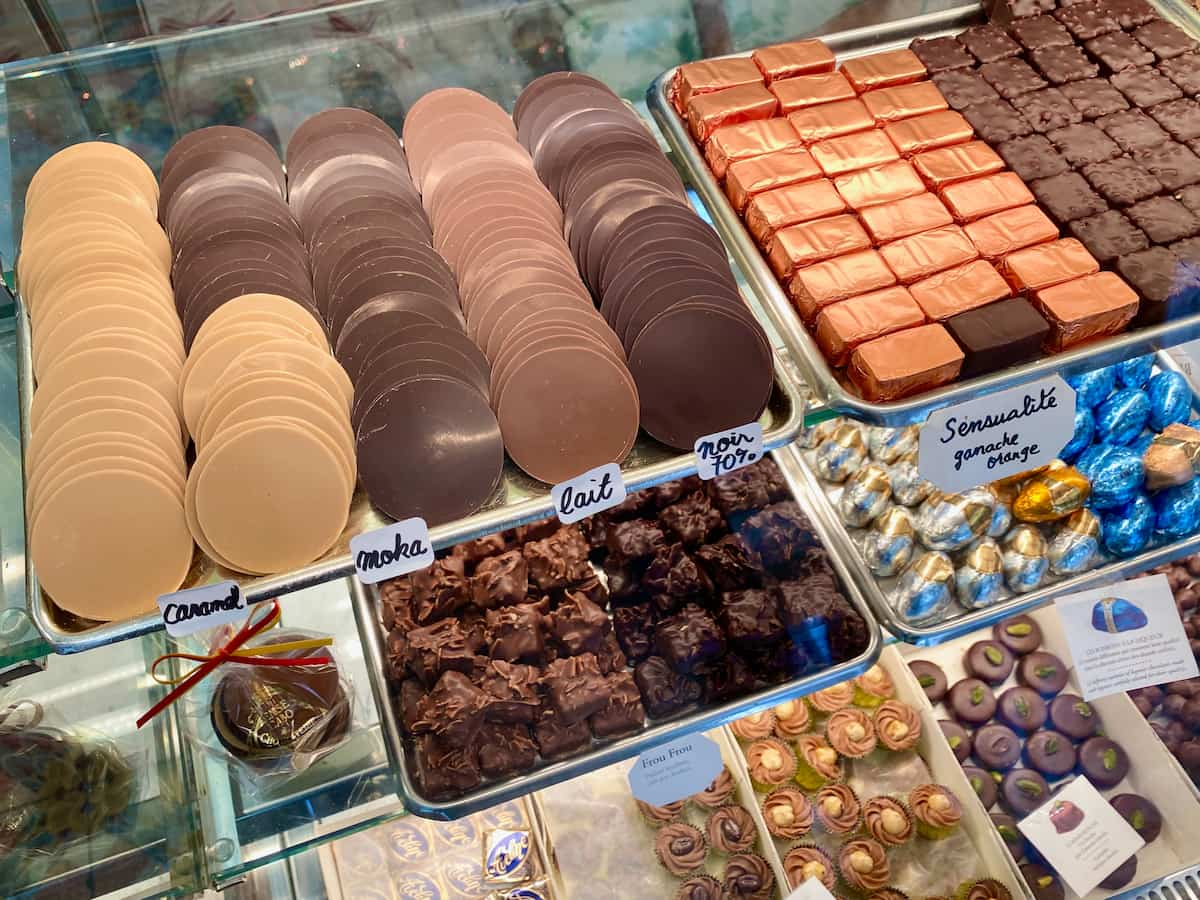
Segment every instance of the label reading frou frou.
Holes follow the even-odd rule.
[[[557,517],[564,524],[570,524],[619,504],[626,499],[627,493],[619,466],[615,463],[609,463],[592,469],[576,477],[552,486],[551,495]]]
[[[359,580],[365,584],[373,584],[431,566],[435,562],[434,551],[426,522],[422,518],[414,517],[381,528],[359,534],[350,540],[350,547]]]
[[[709,480],[753,463],[764,456],[762,427],[757,421],[745,425],[703,436],[695,440],[694,449],[697,459],[697,471],[701,480]]]
[[[157,600],[168,634],[173,637],[181,637],[203,630],[246,618],[248,608],[236,582],[227,580],[159,596]]]
[[[715,742],[701,734],[691,734],[643,752],[635,761],[628,775],[631,791],[635,798],[653,806],[661,806],[678,801],[705,790],[720,773],[723,763],[719,747]]]
[[[1075,393],[1060,376],[1055,375],[1026,385],[990,394],[933,412],[921,428],[918,461],[920,475],[945,492],[954,493],[1048,464],[1070,440],[1074,433]]]

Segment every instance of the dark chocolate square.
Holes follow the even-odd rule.
[[[1194,213],[1200,216],[1200,185],[1195,185],[1184,188],[1176,194],[1177,198]]]
[[[574,753],[590,742],[591,733],[586,720],[581,720],[569,723],[565,721],[562,715],[552,706],[547,704],[541,710],[534,728],[534,734],[541,756],[547,759],[554,759],[566,756]]]
[[[1153,52],[1158,59],[1163,60],[1172,58],[1197,50],[1196,42],[1184,31],[1172,23],[1160,19],[1135,29],[1132,36],[1142,45]]]
[[[1115,18],[1110,15],[1102,3],[1096,2],[1086,2],[1073,5],[1067,8],[1057,10],[1054,15],[1078,40],[1085,41],[1118,30],[1120,26]]]
[[[1153,147],[1169,140],[1168,134],[1149,116],[1140,110],[1134,109],[1112,114],[1096,120],[1094,124],[1100,128],[1127,153]]]
[[[965,357],[959,378],[971,378],[1038,357],[1043,339],[1049,332],[1049,326],[1042,315],[1026,299],[1018,297],[952,316],[943,323],[963,350]]]
[[[784,626],[779,617],[776,594],[768,589],[749,589],[723,593],[717,616],[718,621],[731,643],[742,649],[751,649],[781,640],[785,635]]]
[[[1155,244],[1165,244],[1196,235],[1200,230],[1200,219],[1178,200],[1168,196],[1160,196],[1136,203],[1128,209],[1128,214],[1134,223],[1138,225]]]
[[[566,724],[575,724],[607,706],[610,691],[606,678],[600,670],[596,656],[590,652],[579,655],[556,659],[546,667],[543,679],[551,703]]]
[[[530,735],[527,725],[488,725],[480,733],[478,743],[478,755],[480,768],[484,776],[491,778],[501,778],[531,769],[535,765],[538,749]]]
[[[724,520],[720,513],[714,508],[709,499],[702,491],[697,491],[688,497],[661,510],[658,515],[659,521],[666,532],[685,544],[694,546],[705,542],[718,529],[724,528]]]
[[[910,49],[920,60],[930,74],[955,69],[970,68],[975,65],[975,59],[954,37],[944,36],[930,39],[914,39],[910,44]]]
[[[1182,96],[1182,92],[1178,86],[1154,69],[1149,67],[1140,67],[1112,75],[1110,81],[1135,107],[1146,108]]]
[[[1006,163],[1022,180],[1027,182],[1060,174],[1069,171],[1069,165],[1044,135],[1030,135],[1009,140],[996,146],[996,150]]]
[[[1004,59],[982,65],[979,70],[984,79],[1004,97],[1010,99],[1021,94],[1041,89],[1047,86],[1047,82],[1042,78],[1025,62],[1019,59]]]
[[[1125,156],[1115,159],[1087,165],[1080,170],[1087,180],[1108,202],[1121,208],[1156,195],[1164,189],[1158,179],[1143,166],[1130,157]]]
[[[1061,226],[1072,220],[1097,214],[1107,209],[1107,204],[1088,184],[1081,174],[1075,172],[1069,172],[1037,180],[1028,185],[1042,207],[1055,222]]]
[[[1190,148],[1176,142],[1168,141],[1157,147],[1135,154],[1135,158],[1151,172],[1152,172],[1169,192],[1200,182],[1200,158]]]
[[[1051,47],[1030,51],[1029,56],[1037,70],[1052,83],[1059,84],[1083,80],[1097,76],[1099,72],[1099,66],[1093,62],[1077,46],[1069,47]]]
[[[1014,22],[1010,29],[1011,34],[1028,50],[1033,50],[1056,46],[1071,46],[1074,42],[1072,36],[1061,23],[1051,16],[1037,16]]]
[[[1063,85],[1060,90],[1084,116],[1088,120],[1129,108],[1129,104],[1125,97],[1104,78],[1095,78]]]
[[[677,712],[700,699],[701,684],[693,679],[674,672],[661,657],[652,656],[636,665],[634,676],[647,712],[651,717],[658,718]]]
[[[606,707],[590,717],[590,722],[593,733],[599,738],[612,737],[638,730],[645,725],[645,712],[637,685],[632,674],[626,671],[619,671],[608,676],[609,700]]]
[[[962,110],[973,105],[983,105],[1001,100],[1000,94],[976,72],[964,70],[954,70],[934,74],[931,78],[953,109]]]
[[[1175,242],[1169,246],[1170,251],[1181,261],[1193,264],[1200,264],[1200,237],[1192,237]]]
[[[1094,123],[1084,123],[1050,131],[1047,135],[1071,165],[1076,167],[1121,156],[1121,149]]]
[[[1118,31],[1086,41],[1086,48],[1105,68],[1109,72],[1117,72],[1138,66],[1154,64],[1155,59],[1154,54],[1147,50],[1130,35],[1124,32]]]
[[[688,604],[678,613],[661,621],[655,629],[655,640],[657,651],[677,673],[690,674],[704,667],[706,663],[721,656],[725,650],[724,636],[708,612],[694,604]]]
[[[1190,98],[1181,98],[1151,107],[1147,111],[1176,141],[1189,141],[1200,137],[1200,103]]]
[[[1117,271],[1130,285],[1144,301],[1160,303],[1168,299],[1172,291],[1177,261],[1175,254],[1165,247],[1153,247],[1118,259],[1116,266]]]
[[[1038,16],[1044,13],[1052,12],[1056,6],[1056,0],[993,0],[993,2],[985,4],[990,17],[994,23],[1005,25],[1025,18]]]
[[[957,40],[965,46],[980,63],[988,63],[1016,56],[1021,53],[1021,47],[1008,36],[1002,28],[992,24],[969,27],[957,36]]]
[[[1187,54],[1162,62],[1158,67],[1160,72],[1181,89],[1186,96],[1193,97],[1200,93],[1200,53]]]
[[[1008,101],[998,99],[993,102],[983,105],[968,107],[962,110],[962,114],[972,126],[979,137],[991,144],[997,144],[1024,135],[1032,133],[1032,128],[1025,119]]]
[[[1149,242],[1144,233],[1134,225],[1118,210],[1110,210],[1098,215],[1072,221],[1069,226],[1071,234],[1080,241],[1099,262],[1107,263],[1120,256],[1148,248]]]
[[[1040,133],[1082,122],[1083,116],[1058,88],[1048,88],[1012,98],[1011,104],[1018,110],[1034,131]]]
[[[1107,7],[1109,14],[1115,18],[1123,29],[1129,30],[1141,25],[1157,20],[1160,16],[1146,0],[1108,0]]]

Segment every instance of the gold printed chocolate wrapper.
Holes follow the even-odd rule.
[[[839,483],[846,480],[865,458],[867,451],[861,428],[857,424],[843,423],[836,428],[831,436],[818,447],[816,454],[816,469],[819,476],[828,481]]]
[[[1166,426],[1160,434],[1156,435],[1143,455],[1146,489],[1155,490],[1185,484],[1200,471],[1200,431],[1176,422]]]
[[[864,559],[872,573],[879,577],[891,577],[906,567],[912,557],[915,547],[915,531],[910,511],[903,506],[891,506],[872,522],[862,538],[861,548]]]
[[[886,467],[879,463],[872,462],[856,470],[846,482],[841,496],[838,501],[838,509],[844,523],[853,527],[864,527],[877,517],[887,508],[891,495],[890,477]]]
[[[978,487],[961,493],[931,497],[919,510],[916,521],[917,532],[923,544],[932,550],[949,551],[960,549],[985,534],[991,523],[996,505],[996,495],[987,487]]]
[[[1029,522],[1046,522],[1058,520],[1081,508],[1090,494],[1091,484],[1087,477],[1072,466],[1059,469],[1045,471],[1035,476],[1025,484],[1013,505],[1013,514],[1019,520]]]
[[[1059,527],[1049,544],[1047,553],[1052,573],[1059,575],[1075,575],[1089,570],[1095,564],[1099,550],[1102,527],[1100,521],[1094,513],[1085,508],[1072,513]]]
[[[1048,550],[1045,538],[1035,526],[1022,524],[1014,527],[1006,536],[1003,543],[1002,562],[1006,585],[1015,593],[1026,593],[1036,589],[1040,586],[1049,567]]]

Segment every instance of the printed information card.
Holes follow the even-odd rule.
[[[921,428],[918,461],[920,475],[945,492],[957,492],[1047,464],[1052,461],[1074,434],[1075,394],[1060,376],[1055,375],[1026,385],[990,394],[933,412]]]
[[[1018,823],[1018,827],[1078,896],[1083,897],[1139,850],[1146,843],[1086,778],[1081,776],[1074,780],[1051,800]]]
[[[753,463],[764,456],[762,426],[757,422],[700,437],[695,441],[694,450],[697,457],[697,471],[701,480],[709,480]]]
[[[719,747],[714,741],[701,734],[691,734],[643,752],[635,761],[628,775],[631,791],[635,798],[653,806],[661,806],[678,801],[704,790],[715,780],[723,765]]]
[[[808,878],[786,896],[785,900],[835,900],[834,896],[818,878]]]
[[[159,596],[157,600],[167,632],[171,637],[181,637],[206,629],[244,619],[248,613],[248,609],[237,583],[227,580]]]
[[[359,580],[365,584],[372,584],[431,566],[435,560],[434,551],[427,524],[422,518],[413,517],[379,529],[361,533],[350,540],[350,547]]]
[[[1056,603],[1084,699],[1088,701],[1111,694],[1193,677],[1200,674],[1177,610],[1167,577],[1160,574],[1117,583],[1101,588],[1059,598]]]
[[[610,463],[595,468],[574,478],[552,486],[551,495],[557,516],[563,524],[570,524],[619,504],[626,499],[627,494],[618,463]]]

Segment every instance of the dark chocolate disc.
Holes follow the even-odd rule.
[[[581,91],[574,87],[563,86],[545,93],[536,104],[531,104],[518,128],[518,140],[532,156],[540,141],[555,129],[556,123],[564,117],[575,114],[584,109],[605,109],[628,113],[629,109],[621,99],[610,92],[590,90]]]
[[[363,131],[395,136],[394,132],[383,120],[364,110],[350,107],[333,107],[310,116],[301,123],[289,138],[285,152],[285,157],[289,170],[299,161],[306,145],[329,134]]]
[[[419,348],[427,341],[443,345],[461,353],[468,363],[460,375],[486,392],[491,374],[490,364],[482,352],[461,330],[438,324],[412,326],[402,332],[393,332],[391,337],[382,337],[365,351],[364,365],[366,369],[385,365],[397,355],[389,355],[394,347]]]
[[[186,134],[173,144],[164,157],[160,170],[160,180],[167,178],[182,159],[194,152],[213,149],[235,148],[254,156],[275,174],[281,198],[285,190],[286,180],[276,151],[262,136],[246,128],[224,125],[216,125],[197,129]]]
[[[583,73],[571,71],[559,71],[542,75],[528,84],[521,92],[514,105],[512,118],[519,130],[527,110],[537,108],[557,92],[564,90],[570,91],[599,92],[615,95],[611,89],[601,81]]]
[[[426,309],[407,309],[390,306],[389,301],[398,296],[415,296],[437,307],[441,307],[440,303],[418,295],[386,295],[368,302],[349,318],[338,340],[335,355],[353,382],[357,383],[362,375],[364,361],[368,352],[374,348],[383,335],[401,331],[418,324],[447,324],[437,318]]]
[[[575,132],[562,148],[559,154],[544,161],[539,173],[559,201],[566,196],[566,188],[595,164],[596,150],[595,133],[590,127]],[[603,159],[622,157],[626,154],[649,153],[661,154],[653,140],[640,126],[625,125],[616,129],[606,129],[602,137]]]
[[[335,292],[327,319],[331,338],[335,344],[345,323],[354,311],[368,301],[384,294],[404,292],[421,293],[443,302],[449,307],[456,306],[454,294],[447,294],[445,287],[423,275],[409,272],[384,271],[356,279],[351,275],[352,281],[344,281],[345,289],[341,294]]]
[[[217,195],[240,196],[246,205],[273,205],[279,202],[274,185],[265,183],[260,175],[244,172],[225,171],[219,173],[199,172],[190,178],[175,191],[170,207],[160,214],[160,220],[169,235],[175,234],[180,224],[189,218],[194,207]]]
[[[176,196],[189,181],[198,176],[221,180],[228,173],[245,174],[257,179],[273,193],[278,189],[277,175],[272,168],[252,154],[233,147],[222,148],[206,149],[182,157],[169,176],[160,182],[159,206],[160,220],[164,220],[173,203]]]
[[[468,384],[482,396],[487,397],[487,385],[482,386],[474,362],[457,349],[443,343],[426,341],[409,343],[406,337],[402,338],[392,335],[388,340],[396,342],[381,349],[376,360],[367,363],[358,383],[351,411],[351,424],[357,428],[365,412],[378,397],[413,374],[436,374]],[[430,362],[430,366],[412,365],[423,361]]]
[[[732,289],[732,278],[691,258],[681,257],[672,253],[650,253],[645,259],[627,267],[613,282],[603,296],[600,310],[619,335],[632,310],[626,308],[636,306],[649,291],[669,282],[672,278],[693,280],[712,281],[712,287],[704,293],[710,293],[723,287]]]

